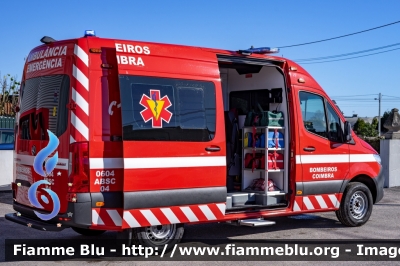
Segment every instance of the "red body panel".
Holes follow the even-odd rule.
[[[49,143],[47,132],[45,135],[45,140],[24,140],[20,138],[21,132],[17,131],[15,150],[16,155],[15,157],[16,169],[14,173],[14,179],[22,185],[17,186],[16,197],[16,202],[33,207],[28,198],[28,189],[27,184],[24,185],[23,181],[27,181],[30,185],[40,180],[46,179],[52,184],[45,187],[56,192],[61,202],[60,213],[66,212],[67,204],[66,197],[68,188],[66,185],[68,182],[68,154],[70,137],[68,124],[66,131],[59,138],[59,145],[55,152],[49,156],[53,156],[57,151],[59,159],[56,167],[53,172],[44,178],[36,173],[33,168],[33,162],[35,155],[45,147]],[[71,40],[58,42],[57,44],[47,46],[43,45],[32,50],[27,59],[23,74],[23,81],[33,78],[41,76],[62,74],[70,76],[70,87],[74,86],[72,75],[72,67],[75,61],[74,52],[75,42]],[[39,115],[43,115],[44,119],[43,124],[44,128],[48,128],[48,120],[49,116],[54,115],[47,109],[32,109],[19,113],[19,118],[30,115],[31,124]],[[42,200],[42,195],[48,196],[47,192],[42,189],[46,186],[40,186],[37,193],[37,198],[40,204],[48,211],[53,209],[53,201],[47,203]],[[42,129],[29,127],[30,135],[35,139],[40,139]]]
[[[61,159],[56,169],[61,174],[51,187],[59,196],[61,204],[60,214],[66,211],[67,204],[69,145],[75,142],[89,142],[90,171],[89,192],[134,192],[158,190],[222,187],[226,186],[226,163],[220,163],[221,159],[225,160],[226,154],[223,98],[217,54],[239,55],[229,51],[153,43],[126,41],[88,37],[40,46],[32,51],[25,66],[23,80],[45,75],[66,74],[70,77],[69,121],[67,130],[59,139],[60,143],[57,150]],[[288,206],[282,209],[258,210],[250,212],[225,213],[225,201],[206,204],[147,208],[149,209],[92,208],[92,228],[110,230],[120,230],[124,228],[174,223],[224,221],[257,217],[279,216],[309,212],[338,210],[342,193],[322,193],[303,196],[299,184],[314,182],[337,181],[349,180],[360,175],[377,177],[381,167],[372,157],[373,152],[362,145],[354,134],[355,144],[344,144],[334,143],[308,132],[303,125],[298,91],[305,91],[322,96],[330,103],[343,121],[343,116],[315,80],[300,66],[288,60],[272,56],[252,55],[253,58],[274,60],[280,64],[286,80],[290,130],[289,189],[295,193],[288,194]],[[216,112],[216,126],[214,138],[206,142],[162,141],[122,141],[121,97],[119,87],[119,75],[126,75],[182,79],[212,82],[215,88]],[[31,141],[18,139],[18,131],[16,146],[16,170],[14,181],[23,178],[31,184],[41,178],[32,169],[32,146],[39,152],[49,141]],[[16,190],[16,202],[31,206],[27,196],[27,187],[21,186]],[[43,56],[47,47],[66,47],[65,55],[52,57]],[[334,176],[327,178],[318,178],[312,169],[320,167],[334,169]],[[210,147],[220,147],[219,151],[206,151]],[[309,146],[315,147],[315,151],[304,151]],[[50,66],[32,65],[41,62]],[[45,209],[52,209],[51,202]]]

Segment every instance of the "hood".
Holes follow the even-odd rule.
[[[369,150],[374,154],[378,154],[378,152],[368,143],[362,139],[358,137],[358,139],[363,147]]]

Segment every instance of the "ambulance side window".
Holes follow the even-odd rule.
[[[324,100],[322,97],[315,94],[304,92],[299,93],[301,112],[302,110],[302,116],[304,125],[307,131],[325,138],[329,137],[328,136],[327,131],[326,114],[325,116]]]
[[[215,88],[214,83],[206,81],[187,80],[167,78],[134,76],[128,75],[120,75],[121,110],[122,112],[123,140],[130,141],[138,140],[145,141],[196,141],[205,142],[214,139],[216,124],[216,111]]]
[[[328,103],[327,104],[327,111],[329,126],[329,139],[332,141],[338,142],[342,142],[342,133],[341,122],[339,117],[334,110],[332,106]]]

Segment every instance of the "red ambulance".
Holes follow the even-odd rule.
[[[240,225],[257,226],[272,224],[264,218],[318,212],[335,211],[339,221],[348,226],[360,226],[368,221],[374,204],[383,198],[383,189],[380,158],[373,148],[354,134],[338,108],[313,78],[299,65],[287,59],[270,55],[275,49],[263,48],[234,51],[135,41],[99,38],[91,31],[86,31],[84,38],[56,41],[49,37],[42,37],[43,44],[31,50],[24,66],[16,130],[14,179],[12,185],[15,213],[5,215],[8,220],[40,230],[55,231],[71,228],[82,235],[96,235],[108,230],[131,233],[134,242],[149,246],[177,243],[182,237],[185,223],[228,222]]]

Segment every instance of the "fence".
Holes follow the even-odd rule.
[[[7,128],[14,129],[15,118],[14,117],[10,117],[0,116],[0,128]]]

